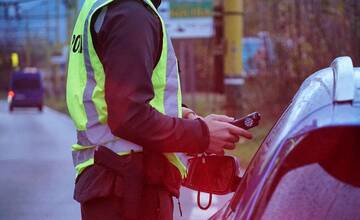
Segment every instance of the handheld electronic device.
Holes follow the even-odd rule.
[[[258,125],[261,118],[261,116],[258,112],[254,112],[246,116],[239,119],[237,119],[230,123],[236,126],[244,129],[247,130],[254,127]]]

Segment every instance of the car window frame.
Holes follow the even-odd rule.
[[[293,148],[311,133],[320,130],[329,128],[348,127],[360,127],[360,125],[341,125],[335,126],[331,125],[329,126],[319,127],[300,133],[293,137],[288,138],[290,139],[295,138],[302,138],[298,140],[297,140],[295,145],[291,146],[291,149],[287,149],[285,154],[281,157],[283,159],[278,161],[276,165],[273,169],[271,175],[265,179],[269,180],[267,184],[262,188],[260,193],[259,196],[261,199],[257,201],[255,207],[254,212],[252,215],[251,219],[261,219],[262,215],[267,207],[259,207],[260,205],[265,204],[271,199],[271,196],[269,197],[264,196],[264,194],[268,194],[271,189],[272,183],[274,179],[274,177],[276,177],[281,166],[286,159],[287,155],[292,152]],[[266,201],[263,200],[268,200]]]
[[[301,142],[311,131],[307,131],[307,132],[302,133],[295,135],[297,136],[290,137],[284,140],[283,144],[281,146],[281,150],[276,156],[281,159],[279,159],[275,160],[275,163],[271,173],[271,175],[267,176],[265,182],[266,182],[273,179],[277,174],[278,170],[281,166],[280,166],[284,161],[286,159],[286,155],[287,155],[293,150],[295,146]],[[262,208],[258,206],[264,204],[263,200],[267,199],[262,195],[268,192],[270,184],[265,184],[263,188],[261,190],[258,197],[262,199],[256,202],[252,219],[258,219],[258,217],[262,217],[261,216],[263,212],[262,211],[259,216],[259,213],[260,209]],[[290,144],[287,146],[285,145]]]
[[[39,78],[35,77],[30,77],[28,78],[24,78],[14,79],[12,83],[12,89],[15,90],[41,90],[42,88],[41,80]],[[32,83],[36,83],[36,86],[28,87],[23,87],[23,85],[19,86],[19,82],[21,84],[30,83],[25,81],[31,81],[31,85]]]

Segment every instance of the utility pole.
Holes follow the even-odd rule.
[[[46,68],[49,69],[51,68],[50,60],[52,49],[51,40],[50,42],[51,37],[50,20],[50,12],[52,11],[50,5],[50,1],[46,1],[46,16],[45,14],[46,20],[46,38],[47,38],[46,42],[47,46],[46,53]]]
[[[245,81],[244,77],[242,58],[242,49],[243,27],[243,0],[224,0],[224,14],[224,36],[225,44],[224,65],[224,69],[225,79],[224,79],[226,98],[226,107],[228,115],[238,116],[243,113],[241,107],[241,100],[244,93],[243,89]]]
[[[49,14],[51,10],[50,5],[50,1],[46,1],[46,27],[47,37],[47,41],[50,47],[50,37],[51,39],[50,30],[50,14]]]
[[[56,42],[54,46],[51,55],[51,70],[53,78],[53,89],[57,98],[59,98],[61,94],[62,88],[62,77],[60,65],[59,63],[54,62],[54,58],[58,57],[62,55],[62,48],[60,36],[60,8],[61,4],[60,0],[56,0],[56,2],[54,2],[56,11],[56,33],[55,40]]]
[[[25,26],[26,34],[26,44],[25,49],[26,65],[27,67],[31,66],[31,58],[32,48],[30,36],[29,24],[29,20],[30,19],[26,18],[26,25],[25,23],[26,27]]]
[[[75,16],[78,12],[79,8],[79,0],[74,0],[75,4],[74,9]]]
[[[215,92],[223,94],[224,92],[224,30],[223,1],[214,1],[214,9],[213,7],[214,13],[213,17],[214,21],[214,55],[214,74]]]
[[[74,25],[75,19],[76,13],[77,15],[79,1],[77,0],[66,0],[65,3],[67,11],[67,35],[68,43],[69,45],[70,41]]]
[[[61,3],[60,0],[56,0],[56,22],[57,20],[56,29],[56,40],[57,48],[60,47],[60,7]]]

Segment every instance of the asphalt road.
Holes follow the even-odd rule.
[[[46,108],[43,113],[39,113],[36,109],[17,110],[10,115],[7,110],[7,106],[5,102],[0,102],[0,199],[0,219],[23,220],[43,220],[47,219],[62,220],[80,219],[79,205],[72,198],[74,177],[74,173],[72,164],[70,147],[75,138],[72,123],[67,116]]]
[[[48,108],[44,108],[44,112],[40,113],[35,109],[20,109],[10,114],[7,110],[7,105],[5,101],[0,101],[0,213],[0,219],[23,220],[73,220],[80,219],[80,207],[72,198],[74,179],[74,172],[71,157],[70,145],[76,141],[73,124],[70,119],[65,115]],[[217,196],[213,198],[213,206],[206,211],[203,211],[197,207],[196,200],[197,192],[182,188],[180,200],[183,214],[180,218],[177,200],[174,200],[174,219],[179,220],[185,220],[192,219],[196,220],[207,219],[229,199],[231,195],[221,196]],[[202,201],[207,202],[207,195],[203,194]]]

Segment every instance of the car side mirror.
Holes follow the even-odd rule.
[[[236,188],[240,181],[240,177],[237,177],[237,173],[238,166],[235,158],[231,156],[216,156],[218,155],[204,156],[190,158],[188,161],[188,172],[187,176],[182,185],[188,188],[198,191],[198,204],[201,209],[206,209],[210,206],[211,202],[212,194],[223,195],[235,191]],[[205,208],[200,205],[200,192],[205,192],[210,194],[209,204]]]

